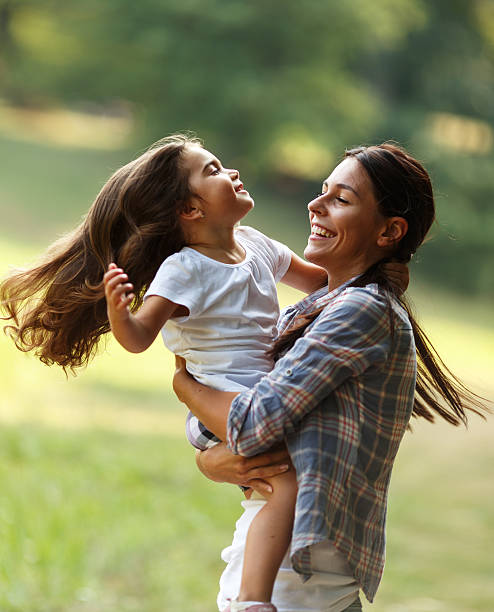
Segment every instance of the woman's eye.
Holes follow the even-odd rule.
[[[345,199],[340,197],[336,197],[336,201],[337,200],[340,202],[345,203],[349,203],[348,200]]]

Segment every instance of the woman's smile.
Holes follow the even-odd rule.
[[[321,239],[334,238],[336,235],[336,233],[316,223],[311,223],[311,233],[309,239],[317,240]]]
[[[377,245],[378,237],[384,229],[385,221],[379,211],[370,180],[361,163],[354,159],[344,159],[323,183],[322,193],[308,204],[311,231],[304,254],[307,260],[324,268],[335,282],[341,283],[362,272],[382,256]]]

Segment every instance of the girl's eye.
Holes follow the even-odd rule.
[[[221,171],[217,168],[213,168],[212,172],[210,173],[214,175],[215,174],[217,174]]]
[[[340,197],[336,197],[336,201],[337,200],[340,202],[345,203],[349,203],[347,199],[346,201],[345,199]]]

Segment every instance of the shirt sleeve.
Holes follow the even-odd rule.
[[[201,310],[201,293],[200,289],[201,285],[198,280],[198,274],[192,261],[185,257],[180,252],[169,257],[162,263],[144,296],[145,299],[152,295],[157,295],[168,299],[177,304],[183,305],[189,309],[189,316],[195,316]]]
[[[273,370],[251,389],[241,393],[233,400],[229,414],[227,428],[227,444],[234,453],[249,456],[265,451],[294,431],[301,420],[339,386],[350,378],[359,376],[369,368],[383,366],[389,353],[391,339],[389,311],[385,298],[372,293],[364,288],[352,288],[344,291],[328,305],[284,357],[277,362]]]
[[[287,246],[280,242],[270,238],[259,231],[253,228],[246,226],[241,226],[236,229],[242,235],[257,246],[262,252],[272,272],[276,282],[280,281],[286,273],[290,265],[292,256],[292,252]]]

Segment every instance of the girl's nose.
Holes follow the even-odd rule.
[[[235,169],[229,169],[228,172],[233,180],[235,180],[239,178],[239,171]]]

